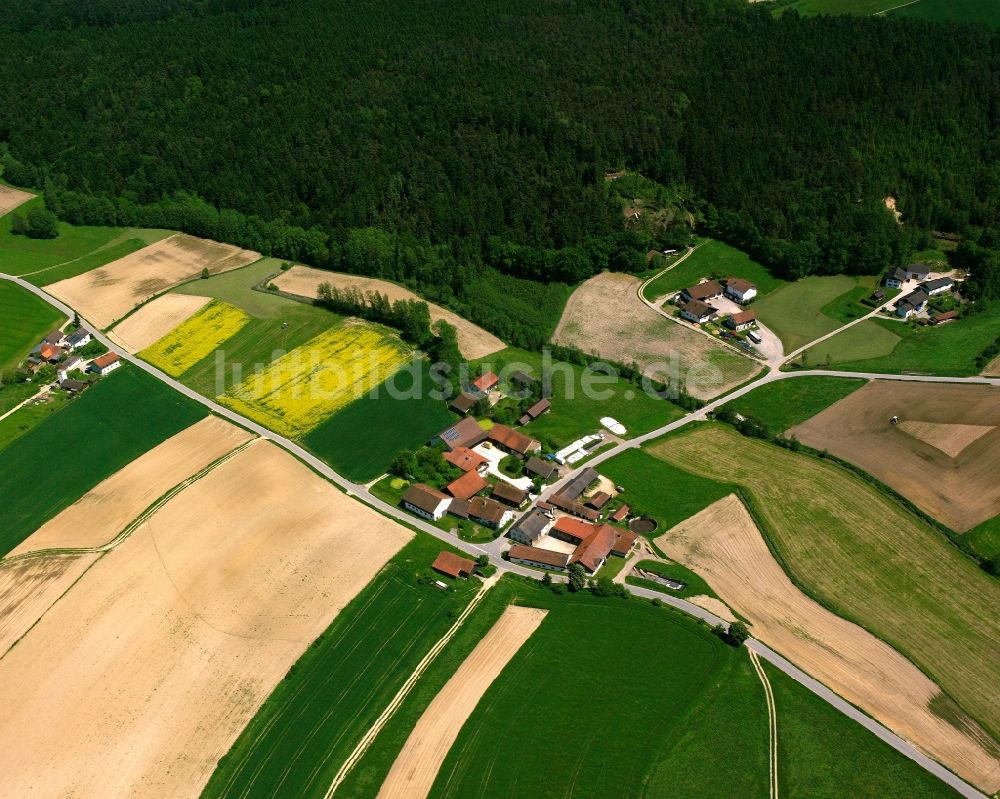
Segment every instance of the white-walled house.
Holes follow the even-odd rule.
[[[756,298],[758,292],[757,287],[748,281],[741,278],[730,277],[725,282],[726,287],[725,292],[726,296],[740,304],[745,304]]]
[[[415,483],[410,485],[403,497],[402,502],[405,508],[418,515],[433,521],[441,519],[447,511],[452,499],[443,493],[421,483]]]

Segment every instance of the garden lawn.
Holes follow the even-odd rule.
[[[429,373],[431,365],[427,360],[416,359],[374,390],[375,396],[370,393],[352,403],[322,423],[304,437],[303,441],[307,447],[347,478],[359,482],[366,482],[384,473],[397,453],[405,449],[417,449],[454,421],[443,400],[434,398],[430,394],[435,387]]]
[[[323,797],[339,767],[432,645],[445,633],[478,586],[478,579],[453,581],[429,571],[429,565],[445,545],[419,532],[344,610],[299,659],[220,762],[204,791],[202,797],[265,796]],[[446,582],[453,589],[443,593],[429,584],[436,578]]]
[[[692,255],[648,285],[642,294],[651,301],[698,283],[703,278],[723,278],[731,276],[744,278],[758,287],[758,298],[783,286],[787,282],[771,276],[763,266],[753,260],[745,253],[719,241],[709,240],[697,248]]]
[[[902,755],[821,699],[763,660],[762,664],[773,689],[778,729],[778,769],[782,795],[790,797],[808,796],[817,799],[838,799],[849,796],[896,797],[903,799],[925,799],[957,796],[949,787],[911,760]]]
[[[840,327],[840,322],[822,312],[822,308],[856,287],[855,278],[843,275],[825,277],[808,277],[783,286],[773,293],[755,302],[753,307],[763,323],[781,338],[786,354]]]
[[[660,584],[637,577],[628,577],[627,582],[631,584],[642,585],[672,596],[687,597],[703,595],[718,598],[713,590],[706,581],[697,574],[679,563],[648,560],[643,560],[634,565],[636,567],[663,577],[680,581],[685,583],[685,588],[678,591],[671,590]]]
[[[45,522],[70,505],[96,485],[135,458],[207,415],[203,406],[178,394],[159,381],[127,364],[98,382],[78,397],[68,401],[66,407],[0,450],[0,553],[8,553]]]
[[[938,326],[913,327],[907,324],[884,319],[868,320],[814,348],[818,350],[825,344],[831,345],[831,364],[842,370],[865,372],[898,373],[923,373],[947,376],[971,376],[979,373],[974,360],[1000,335],[1000,312],[994,310],[974,315]],[[873,340],[887,339],[888,334],[902,337],[889,352],[874,356],[862,354],[856,346],[841,346],[835,342],[848,332],[856,342],[868,336]],[[810,364],[817,365],[810,349]]]
[[[724,405],[721,410],[734,412],[755,419],[769,428],[774,434],[778,434],[810,418],[863,386],[867,382],[860,378],[842,378],[818,376],[803,376],[788,378],[766,384]]]
[[[663,440],[649,447],[651,454],[708,479],[725,480],[743,487],[743,495],[779,563],[802,590],[835,613],[862,626],[898,650],[939,685],[948,698],[942,698],[943,708],[951,698],[995,737],[1000,731],[1000,666],[993,643],[1000,638],[1000,622],[994,610],[1000,603],[1000,585],[936,531],[848,470],[813,456],[793,453],[758,439],[745,438],[728,426],[711,423]]]
[[[29,354],[32,348],[51,330],[65,322],[65,316],[43,300],[17,285],[7,281],[0,281],[0,372],[6,371],[14,367]]]
[[[642,450],[631,449],[600,465],[599,472],[627,490],[621,498],[630,505],[633,513],[650,516],[658,522],[658,528],[649,536],[654,538],[732,492],[733,487],[724,483],[704,478],[678,468]]]
[[[641,388],[623,379],[613,378],[570,364],[555,361],[551,370],[551,410],[526,426],[524,431],[557,448],[585,435],[602,429],[599,420],[607,415],[625,425],[629,437],[651,431],[683,416],[683,411],[673,403],[644,393]],[[542,377],[543,355],[513,348],[508,348],[500,352],[474,362],[492,370],[505,380],[517,368],[538,379]],[[585,381],[593,381],[590,390],[585,390]]]

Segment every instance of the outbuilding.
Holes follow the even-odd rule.
[[[455,579],[462,577],[466,578],[470,576],[475,572],[476,564],[473,560],[461,557],[449,551],[441,551],[432,564],[431,568],[440,573]]]
[[[421,483],[414,483],[409,486],[402,499],[404,507],[422,517],[435,521],[441,519],[447,511],[452,498],[439,491]]]

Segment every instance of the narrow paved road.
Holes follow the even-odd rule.
[[[487,554],[491,562],[501,570],[537,579],[538,572],[509,562],[450,533],[433,526],[372,495],[365,486],[351,482],[334,471],[324,462],[294,442],[194,391],[168,375],[126,351],[93,326],[89,326],[98,341],[125,360],[215,413],[277,444],[354,497],[406,525],[414,527],[472,555]],[[986,796],[877,722],[870,718],[762,643],[751,637],[746,644],[777,668],[871,731],[882,740],[932,773],[968,799],[989,799]],[[927,382],[965,382],[1000,386],[1000,378],[945,378],[933,376],[889,375],[817,370],[782,373],[773,371],[692,413],[649,433],[624,441],[587,462],[585,466],[594,466],[629,448],[634,448],[694,421],[704,419],[708,412],[767,383],[809,375],[818,375]],[[710,612],[679,598],[638,586],[629,586],[631,594],[650,599],[657,598],[666,604],[714,626],[727,623]],[[15,283],[72,318],[74,310],[38,287],[18,277],[0,273],[0,279]],[[549,496],[571,477],[548,489],[544,495]]]

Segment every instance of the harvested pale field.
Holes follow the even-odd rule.
[[[1000,585],[936,531],[845,468],[806,454],[797,454],[756,439],[746,438],[725,425],[709,424],[659,442],[648,449],[651,454],[707,478],[742,487],[752,502],[757,522],[766,526],[769,546],[797,586],[838,615],[855,622],[889,644],[927,674],[962,708],[938,702],[934,710],[957,720],[965,712],[1000,741],[1000,616]]]
[[[655,542],[666,554],[702,575],[723,600],[752,623],[752,633],[824,684],[958,774],[991,793],[1000,788],[1000,749],[978,726],[958,710],[924,674],[898,652],[863,629],[831,613],[798,590],[776,562],[746,509],[733,494],[715,503],[664,534]]]
[[[91,553],[74,555],[48,555],[12,561],[0,561],[0,658],[4,655],[16,641],[22,637],[74,583],[100,555]]]
[[[705,595],[697,595],[688,598],[688,601],[709,611],[718,617],[728,622],[734,622],[737,620],[731,609],[723,602],[716,598]]]
[[[145,510],[171,489],[196,474],[224,455],[252,439],[255,435],[218,417],[209,416],[173,436],[136,459],[92,489],[72,505],[46,523],[11,552],[8,557],[45,549],[68,549],[98,547],[111,541]]]
[[[379,799],[422,799],[428,795],[441,766],[464,724],[486,691],[506,665],[542,622],[548,611],[543,609],[509,606],[424,711],[393,764],[378,794]]]
[[[33,194],[1,184],[0,185],[0,217],[8,213],[34,197]]]
[[[641,281],[631,275],[606,272],[589,279],[572,293],[552,338],[554,343],[573,347],[613,361],[628,364],[635,362],[645,375],[684,388],[698,399],[709,399],[745,382],[761,370],[761,365],[696,331],[664,317],[644,303],[637,294]]]
[[[133,354],[148,347],[165,336],[196,313],[205,305],[210,302],[211,298],[172,293],[168,293],[156,298],[136,311],[114,327],[108,337],[129,352]]]
[[[198,277],[205,268],[212,275],[245,266],[259,259],[259,253],[183,234],[175,234],[110,263],[78,276],[47,285],[46,290],[72,307],[86,320],[99,328],[106,328],[142,303],[176,285]]]
[[[982,374],[989,377],[1000,377],[1000,356],[989,363],[983,371]]]
[[[20,797],[198,797],[218,761],[299,656],[411,535],[407,530],[347,497],[278,447],[262,441],[224,463],[168,503],[119,546],[100,560],[0,662],[0,736],[5,742],[0,758],[6,794]]]
[[[1000,388],[980,385],[891,381],[874,381],[789,431],[811,447],[827,450],[869,472],[947,526],[963,533],[1000,513]],[[901,422],[894,426],[888,421],[896,414]]]
[[[338,289],[357,289],[363,293],[376,292],[386,295],[390,301],[403,300],[422,300],[419,296],[408,289],[387,281],[371,278],[327,271],[301,266],[295,266],[281,274],[272,281],[282,292],[316,299],[319,285],[325,282]],[[481,358],[503,349],[507,346],[497,337],[454,313],[433,303],[427,302],[432,321],[442,319],[456,328],[458,344],[463,356],[470,360]]]

